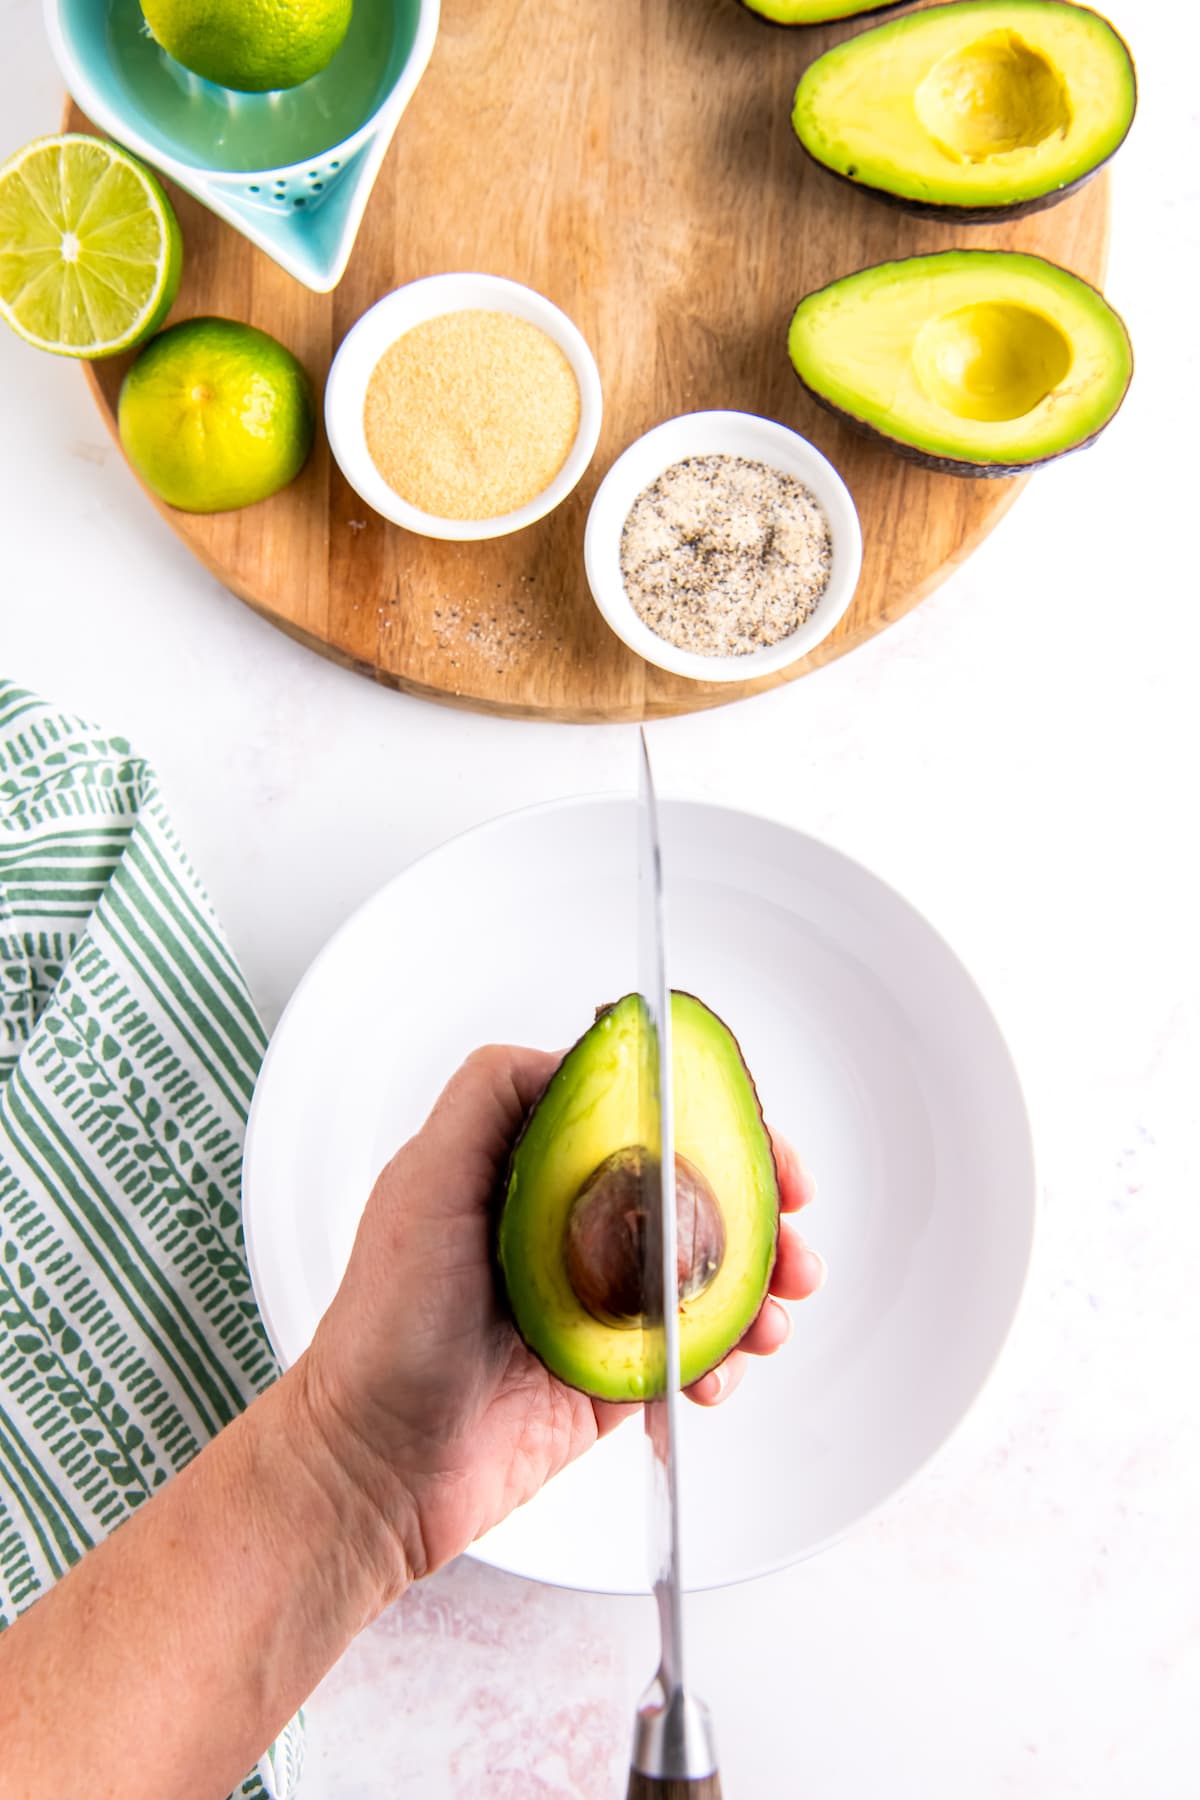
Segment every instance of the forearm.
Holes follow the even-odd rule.
[[[312,1417],[303,1360],[204,1451],[193,1463],[0,1638],[0,1800],[23,1800],[71,1791],[102,1800],[144,1788],[150,1769],[173,1800],[223,1800],[359,1630],[405,1585],[408,1571],[395,1534],[347,1474]]]

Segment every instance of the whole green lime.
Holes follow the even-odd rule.
[[[269,334],[248,325],[221,318],[201,317],[167,328],[147,344],[125,375],[118,403],[118,431],[128,459],[150,489],[170,505],[189,512],[208,513],[236,509],[269,497],[294,480],[310,454],[315,428],[315,406],[311,381],[293,354]]]
[[[352,13],[352,0],[141,0],[142,11],[153,37],[167,53],[191,71],[214,83],[239,91],[260,92],[295,87],[327,67],[346,36]]]

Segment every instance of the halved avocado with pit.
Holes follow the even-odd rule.
[[[865,14],[892,11],[910,0],[860,0],[740,0],[743,7],[767,23],[787,27],[800,27],[841,20]]]
[[[645,1150],[639,1143],[638,1069],[649,1018],[640,996],[630,995],[605,1010],[564,1059],[531,1113],[511,1157],[497,1228],[497,1261],[512,1317],[527,1346],[564,1382],[600,1399],[636,1402],[655,1390],[654,1337],[646,1323],[640,1268],[645,1220],[641,1173]],[[774,1154],[752,1079],[730,1029],[696,997],[678,992],[672,995],[681,1381],[686,1387],[721,1361],[744,1334],[764,1303],[776,1254],[779,1220],[779,1188]]]
[[[1124,323],[1099,292],[1077,276],[1039,257],[1015,251],[951,251],[876,265],[832,283],[801,300],[789,328],[789,355],[798,378],[821,405],[860,431],[926,467],[962,476],[1013,476],[1088,444],[1106,426],[1121,405],[1132,374],[1132,351]]]
[[[809,66],[796,91],[792,123],[802,146],[819,165],[859,189],[918,213],[973,223],[1016,217],[1053,205],[1084,182],[1116,151],[1128,132],[1136,107],[1136,78],[1128,47],[1106,19],[1084,7],[1057,0],[955,0],[875,26],[833,47]]]

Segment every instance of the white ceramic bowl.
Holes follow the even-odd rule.
[[[361,317],[342,342],[330,370],[325,391],[325,422],[331,449],[344,476],[360,497],[380,515],[415,533],[437,538],[472,541],[502,536],[534,523],[558,506],[576,486],[594,455],[602,418],[601,382],[592,352],[574,323],[546,297],[521,284],[486,273],[450,273],[420,279],[386,295]],[[381,476],[369,453],[362,414],[369,379],[381,356],[405,332],[430,319],[457,311],[477,309],[510,313],[540,328],[563,350],[575,372],[580,394],[580,421],[574,445],[554,480],[527,505],[498,517],[476,520],[445,519],[423,512],[400,497]]]
[[[1029,1120],[1003,1034],[966,969],[927,921],[874,873],[806,834],[730,809],[663,798],[660,809],[671,984],[700,993],[738,1035],[770,1122],[798,1145],[819,1186],[803,1228],[830,1266],[826,1288],[794,1309],[795,1341],[752,1369],[731,1403],[712,1412],[685,1406],[680,1424],[682,1569],[691,1589],[759,1576],[815,1551],[873,1511],[929,1461],[979,1393],[1011,1327],[1030,1260],[1037,1194]],[[631,797],[566,801],[489,822],[416,861],[344,924],[301,981],[273,1037],[255,1094],[245,1146],[244,1221],[250,1270],[268,1336],[285,1367],[301,1356],[341,1280],[363,1205],[380,1168],[420,1124],[448,1074],[477,1043],[568,1044],[590,1019],[597,999],[624,993],[638,981],[629,925],[637,879],[636,807]],[[473,1555],[527,1577],[611,1593],[646,1588],[645,1433],[630,1421],[474,1546]]]
[[[585,534],[585,565],[592,596],[610,628],[644,660],[678,675],[704,681],[745,681],[779,671],[806,655],[836,627],[853,598],[861,567],[862,541],[857,511],[847,486],[831,463],[808,441],[785,426],[753,414],[731,411],[703,411],[671,418],[635,440],[612,465],[594,497]],[[798,478],[820,502],[830,524],[833,561],[828,584],[810,617],[794,632],[780,642],[740,656],[709,656],[678,648],[653,632],[638,616],[627,595],[620,567],[620,542],[625,521],[637,497],[671,465],[688,457],[723,453],[763,463]]]

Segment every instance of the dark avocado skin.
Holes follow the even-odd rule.
[[[1020,219],[1051,208],[1086,185],[1106,164],[1121,146],[1116,145],[1108,158],[1083,174],[1075,181],[1046,194],[1008,205],[982,208],[951,204],[916,201],[870,185],[833,169],[816,157],[797,139],[800,148],[807,159],[826,176],[859,194],[915,217],[967,225],[996,223]]]
[[[861,436],[930,471],[972,479],[1006,479],[1030,473],[1035,469],[1086,447],[1096,441],[1105,427],[1059,452],[1022,464],[977,463],[932,455],[902,441],[892,438],[837,406],[808,385],[796,371],[801,385],[818,406]],[[1104,423],[1107,427],[1121,403]]]
[[[961,224],[988,224],[1021,219],[1050,208],[1077,192],[1104,168],[1125,142],[1136,116],[1139,98],[1136,67],[1126,41],[1108,19],[1091,8],[1080,7],[1079,11],[1090,12],[1099,17],[1118,40],[1128,56],[1133,83],[1133,105],[1126,131],[1108,154],[1074,181],[1044,194],[1013,203],[984,207],[915,200],[863,182],[832,168],[815,156],[797,136],[797,141],[806,158],[826,175],[855,191],[912,216]],[[899,5],[889,5],[876,11],[898,11]]]
[[[913,0],[883,0],[879,3],[864,4],[853,12],[795,22],[772,18],[758,10],[746,0],[737,0],[741,7],[764,25],[789,30],[802,30],[817,26],[838,24],[867,16],[898,12],[913,4]]]
[[[517,1335],[530,1353],[536,1357],[537,1353],[525,1337],[508,1303],[503,1271],[499,1250],[499,1236],[504,1197],[508,1189],[514,1160],[518,1149],[534,1117],[542,1098],[554,1077],[554,1071],[527,1111],[521,1127],[513,1141],[492,1209],[490,1249],[496,1291],[502,1308]],[[737,1052],[758,1107],[760,1119],[763,1115],[760,1095],[738,1043]],[[779,1190],[779,1168],[773,1139],[768,1129],[766,1133],[777,1193]],[[754,1318],[747,1327],[747,1333],[756,1320],[769,1294],[769,1280],[761,1296]],[[617,1004],[609,1002],[596,1006],[593,1024]],[[771,1263],[772,1269],[778,1250],[780,1215],[777,1211],[775,1223],[775,1249]],[[585,1030],[564,1055],[563,1060],[581,1043],[588,1034]],[[698,1000],[698,996],[688,994],[686,990],[673,990],[685,994],[690,998]],[[717,1367],[724,1359],[723,1355],[709,1366]],[[575,1389],[588,1395],[589,1390],[581,1386]],[[565,1386],[576,1386],[564,1381]],[[555,1379],[564,1380],[560,1375]]]

